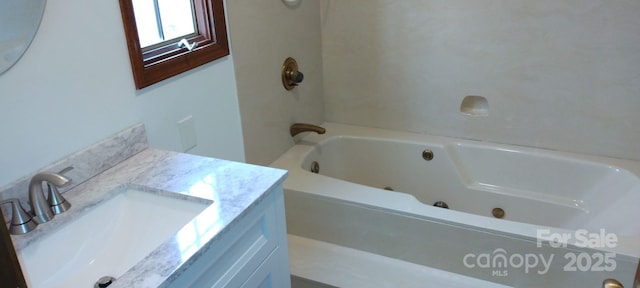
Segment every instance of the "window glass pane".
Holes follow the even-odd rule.
[[[161,16],[165,40],[176,38],[191,34],[196,32],[195,29],[192,5],[192,0],[158,0],[160,14]]]
[[[160,35],[154,5],[154,0],[133,0],[132,3],[133,4],[135,17],[140,44],[143,48],[163,41]]]

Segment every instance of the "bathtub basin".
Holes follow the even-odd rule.
[[[323,123],[328,132],[323,135],[309,134],[271,165],[289,171],[289,177],[284,184],[287,201],[288,232],[292,234],[375,253],[478,278],[518,286],[528,283],[566,283],[601,284],[606,277],[618,277],[623,283],[631,283],[640,254],[640,225],[635,225],[634,220],[640,218],[640,163],[635,161],[460,139],[328,123]],[[547,275],[535,275],[529,271],[509,271],[513,277],[507,281],[500,269],[472,270],[462,265],[465,254],[507,250],[509,254],[538,253],[557,257]],[[564,271],[570,253],[591,255],[610,253],[617,265],[613,271],[583,271],[588,274],[576,276]],[[586,243],[580,235],[588,235],[601,240],[607,236],[617,237],[615,243]],[[446,203],[449,209],[433,207],[439,201]],[[432,153],[432,157],[422,157],[425,151]],[[504,213],[494,215],[496,207]],[[558,235],[572,236],[558,239]]]

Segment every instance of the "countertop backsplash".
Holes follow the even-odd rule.
[[[15,198],[19,199],[26,210],[29,210],[28,193],[28,187],[31,178],[38,173],[43,171],[58,172],[67,167],[73,167],[74,169],[64,173],[64,176],[71,178],[72,180],[69,186],[58,189],[61,193],[65,192],[114,166],[148,148],[147,136],[145,128],[143,124],[136,124],[117,133],[82,150],[68,156],[37,171],[23,177],[17,180],[12,183],[0,188],[0,200]],[[6,208],[2,210],[7,222],[11,220],[11,210]]]

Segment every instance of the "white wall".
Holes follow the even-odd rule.
[[[640,34],[640,1],[562,0],[517,1],[505,0],[453,0],[445,1],[413,0],[322,0],[322,29],[326,120],[336,122],[467,138],[635,159],[640,159]],[[489,117],[470,117],[460,113],[461,100],[469,94],[487,97],[489,104]]]
[[[318,124],[324,122],[324,111],[319,4],[314,0],[302,0],[299,7],[288,8],[281,0],[231,0],[228,4],[231,41],[234,57],[238,94],[242,121],[246,158],[248,162],[265,165],[269,164],[295,144],[289,133],[289,126],[295,122]],[[300,70],[306,75],[302,84],[289,92],[284,89],[281,82],[281,67],[286,57],[293,57],[297,60]]]
[[[195,121],[198,144],[190,153],[241,161],[245,160],[232,57],[227,57],[140,91],[135,91],[127,50],[118,1],[96,1],[69,0],[65,1],[48,1],[41,27],[29,50],[13,68],[0,76],[0,187],[43,166],[96,142],[137,122],[143,122],[147,129],[150,146],[168,150],[183,151],[176,122],[191,114]]]

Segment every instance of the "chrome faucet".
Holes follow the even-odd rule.
[[[292,137],[293,137],[300,133],[305,132],[315,132],[319,134],[324,134],[326,131],[326,129],[316,125],[301,123],[296,123],[290,126],[290,133]]]
[[[64,212],[71,206],[58,191],[57,188],[63,187],[69,184],[71,180],[61,175],[64,171],[68,171],[68,168],[59,173],[44,172],[39,173],[32,177],[29,186],[29,199],[32,211],[35,221],[41,224],[50,221],[57,214]],[[48,201],[45,197],[42,187],[43,182],[48,184],[49,190]]]

